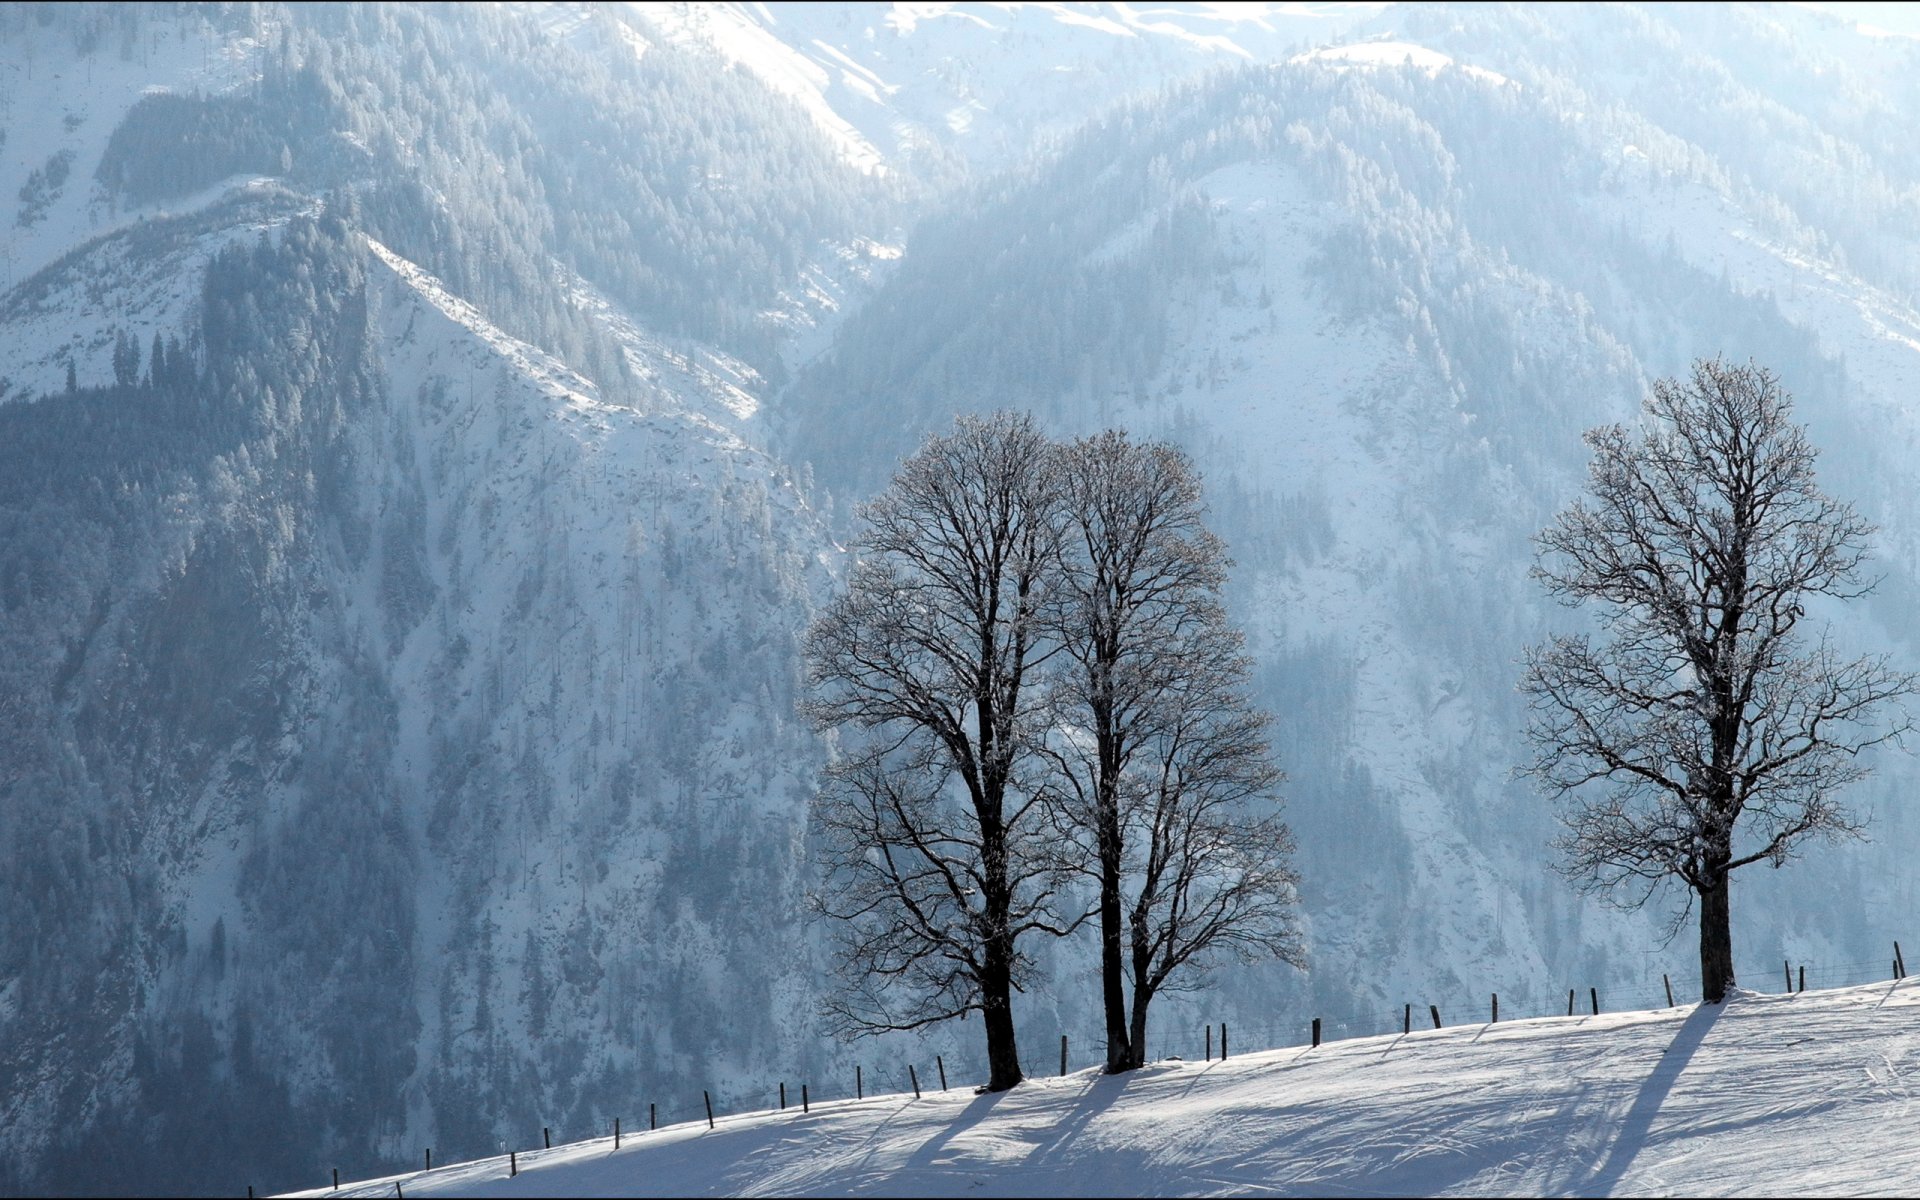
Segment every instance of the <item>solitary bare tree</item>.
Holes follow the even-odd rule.
[[[1782,865],[1806,838],[1858,836],[1860,822],[1836,793],[1869,772],[1860,752],[1903,735],[1911,726],[1906,712],[1876,724],[1876,711],[1914,691],[1914,677],[1891,669],[1884,657],[1841,658],[1822,635],[1809,645],[1799,632],[1809,598],[1852,599],[1872,590],[1860,573],[1871,525],[1815,486],[1815,451],[1789,417],[1791,401],[1771,371],[1716,360],[1695,362],[1690,381],[1660,380],[1645,402],[1643,431],[1605,425],[1585,436],[1593,451],[1588,492],[1539,535],[1538,579],[1566,605],[1597,601],[1604,640],[1564,634],[1528,651],[1521,688],[1532,699],[1533,774],[1564,800],[1563,869],[1583,886],[1629,908],[1644,904],[1664,881],[1679,879],[1698,897],[1703,1000],[1718,1003],[1734,983],[1728,897],[1730,872],[1759,861]]]
[[[1143,1064],[1147,1007],[1176,971],[1212,949],[1265,945],[1298,959],[1291,921],[1292,877],[1285,865],[1291,841],[1276,816],[1262,818],[1249,811],[1280,778],[1267,758],[1263,723],[1236,690],[1247,672],[1218,596],[1228,563],[1221,543],[1205,527],[1200,482],[1187,457],[1171,445],[1133,442],[1123,432],[1110,431],[1061,448],[1064,536],[1048,622],[1063,651],[1051,690],[1054,731],[1044,748],[1054,767],[1048,786],[1055,815],[1087,848],[1083,869],[1096,880],[1108,1072],[1119,1072]]]
[[[977,1010],[984,1019],[991,1091],[1012,1087],[1022,1079],[1010,1000],[1028,964],[1019,944],[1030,933],[1066,934],[1074,925],[1053,912],[1061,864],[1032,779],[1025,777],[1036,743],[1035,676],[1047,653],[1039,612],[1058,557],[1058,492],[1051,445],[1028,417],[1003,413],[961,418],[952,434],[930,438],[862,514],[865,529],[848,589],[821,614],[807,635],[806,652],[815,692],[807,710],[819,727],[852,732],[816,809],[828,873],[815,904],[837,922],[844,984],[833,1010],[848,1033],[918,1028]]]

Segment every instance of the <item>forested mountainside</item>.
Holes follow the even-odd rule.
[[[854,507],[951,414],[1010,404],[1067,433],[1115,425],[1181,442],[1203,471],[1287,780],[1312,969],[1234,968],[1155,1019],[1293,1028],[1307,1010],[1372,1032],[1406,1000],[1501,993],[1519,1010],[1578,982],[1626,987],[1692,968],[1658,910],[1623,916],[1576,897],[1550,868],[1551,810],[1523,780],[1516,660],[1526,644],[1574,623],[1527,579],[1532,535],[1580,486],[1583,428],[1627,416],[1650,381],[1715,352],[1777,369],[1823,450],[1822,480],[1877,521],[1874,598],[1834,612],[1836,642],[1920,661],[1920,505],[1910,491],[1920,380],[1920,112],[1915,49],[1795,8],[1289,7],[1284,11],[1025,5],[68,5],[0,9],[0,189],[7,288],[0,306],[0,1190],[238,1190],[485,1153],[541,1128],[580,1137],[647,1103],[759,1095],[769,1080],[846,1061],[817,1023],[822,939],[804,920],[809,797],[830,749],[800,721],[798,635],[835,582]],[[1876,814],[1870,835],[1734,889],[1740,963],[1872,961],[1913,916],[1914,762],[1890,753],[1856,799]],[[1043,948],[1043,984],[1021,1000],[1030,1044],[1098,1038],[1089,947]],[[917,1042],[965,1071],[977,1031],[959,1024]]]

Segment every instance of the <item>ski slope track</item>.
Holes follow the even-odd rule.
[[[517,1155],[517,1176],[503,1157],[299,1195],[524,1195],[1396,1195],[1910,1195],[1920,1183],[1920,1149],[1911,1138],[1920,984],[1909,980],[1798,994],[1736,993],[1723,1005],[1480,1024],[1268,1051],[1205,1064],[1167,1060],[1120,1079],[1090,1069],[987,1096],[964,1089],[815,1105],[811,1112],[761,1112],[626,1136],[616,1152],[610,1138]]]

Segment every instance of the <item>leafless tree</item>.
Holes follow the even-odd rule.
[[[865,530],[847,591],[824,610],[810,630],[805,648],[814,690],[807,711],[818,726],[850,733],[817,808],[828,876],[815,898],[819,911],[837,920],[844,987],[833,1009],[848,1033],[916,1028],[979,1010],[986,1031],[990,1091],[1011,1087],[1022,1079],[1010,1001],[1029,964],[1019,945],[1029,933],[1066,934],[1075,923],[1054,913],[1061,866],[1033,784],[1036,673],[1048,652],[1039,618],[1046,583],[1056,572],[1059,515],[1052,446],[1027,416],[962,417],[951,434],[930,438],[862,514]]]
[[[1604,426],[1585,436],[1593,451],[1588,492],[1539,535],[1537,578],[1564,604],[1597,602],[1604,639],[1564,634],[1528,650],[1521,688],[1532,700],[1533,774],[1567,803],[1562,868],[1584,887],[1628,908],[1643,905],[1664,882],[1678,878],[1698,900],[1703,999],[1718,1003],[1734,983],[1728,901],[1730,872],[1759,861],[1783,864],[1805,839],[1857,836],[1861,823],[1837,798],[1841,789],[1868,774],[1860,752],[1900,737],[1911,725],[1898,700],[1914,691],[1914,677],[1891,669],[1884,657],[1841,658],[1822,635],[1809,644],[1799,631],[1810,598],[1853,599],[1872,589],[1860,572],[1871,525],[1815,485],[1813,446],[1789,419],[1791,402],[1771,371],[1716,360],[1695,362],[1689,382],[1659,380],[1644,405],[1644,429]],[[1897,717],[1876,723],[1876,712],[1892,701]]]
[[[1087,844],[1086,869],[1096,882],[1108,1072],[1142,1065],[1148,1008],[1154,995],[1217,950],[1262,951],[1301,961],[1292,916],[1291,838],[1277,815],[1255,816],[1280,777],[1268,759],[1263,716],[1250,709],[1242,693],[1247,667],[1218,597],[1228,565],[1223,546],[1205,527],[1200,483],[1189,459],[1171,445],[1134,443],[1122,432],[1110,431],[1061,448],[1065,533],[1057,584],[1050,590],[1049,625],[1063,650],[1051,688],[1052,733],[1044,749],[1054,768],[1048,786],[1056,819]]]

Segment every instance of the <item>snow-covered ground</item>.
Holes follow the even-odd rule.
[[[625,1135],[617,1152],[609,1139],[517,1154],[517,1178],[504,1157],[301,1193],[311,1195],[972,1195],[1375,1194],[1548,1195],[1913,1194],[1920,1185],[1920,1144],[1911,1135],[1920,1065],[1920,982],[1910,980],[1795,994],[1738,993],[1727,1004],[1463,1026],[1255,1053],[1207,1063],[1165,1061],[1121,1079],[1086,1071],[1027,1083],[1006,1094],[977,1096],[967,1089],[869,1098],[734,1116]]]

